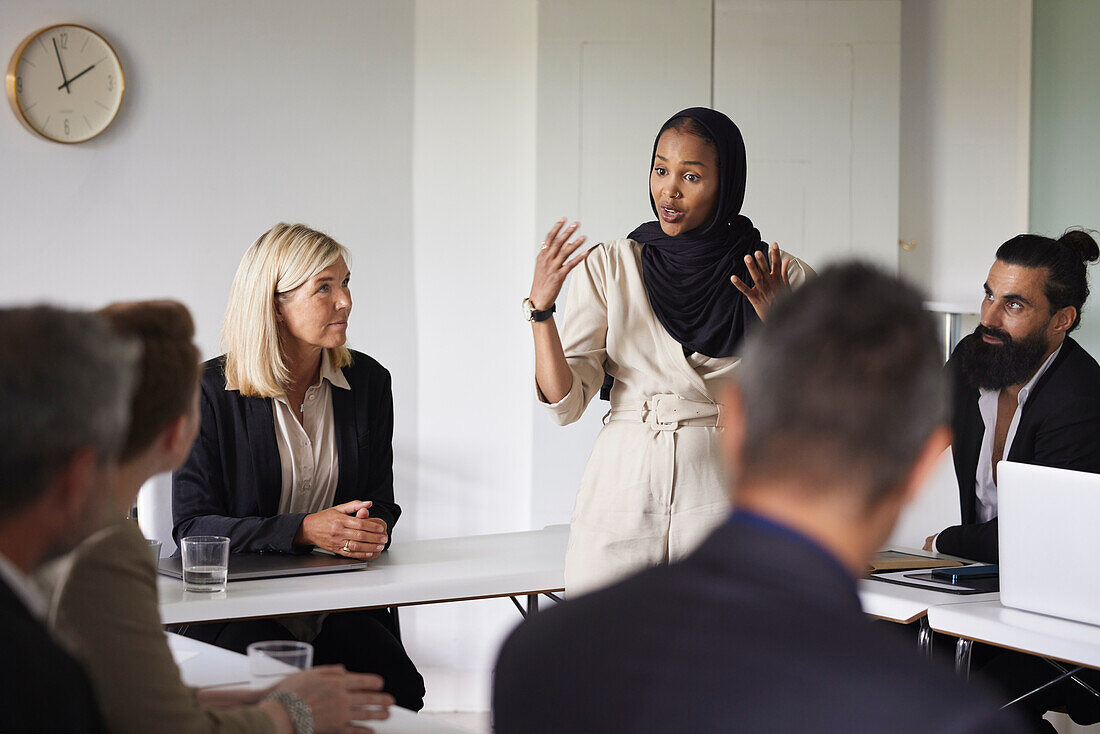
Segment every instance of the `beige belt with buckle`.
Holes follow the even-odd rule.
[[[685,399],[675,394],[656,394],[643,403],[641,409],[612,409],[605,418],[605,423],[613,421],[625,421],[645,423],[655,431],[672,431],[682,427],[722,427],[720,404]]]

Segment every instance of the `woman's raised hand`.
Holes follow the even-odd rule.
[[[369,517],[370,501],[352,501],[310,514],[305,517],[294,538],[294,543],[300,545],[311,545],[345,557],[372,560],[378,557],[388,540],[388,527],[383,519]]]
[[[772,243],[769,249],[769,258],[761,250],[752,255],[746,255],[745,260],[749,275],[753,282],[752,288],[734,274],[730,280],[739,291],[746,296],[760,318],[764,320],[771,305],[779,294],[790,288],[789,269],[791,258],[787,257],[780,259],[778,243]]]
[[[537,258],[531,291],[529,297],[535,310],[545,310],[555,303],[566,277],[571,270],[584,260],[589,250],[569,260],[570,256],[585,243],[587,237],[581,236],[570,242],[569,238],[577,231],[578,222],[565,226],[566,218],[557,221],[547,234]]]

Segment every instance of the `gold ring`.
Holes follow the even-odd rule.
[[[350,552],[349,548],[350,538],[349,540],[345,540],[342,550],[346,553]]]

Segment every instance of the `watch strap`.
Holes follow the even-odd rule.
[[[276,690],[267,694],[265,698],[274,700],[285,709],[290,719],[296,734],[314,734],[314,722],[312,708],[300,696],[292,692],[283,690]]]
[[[530,321],[535,322],[539,322],[544,321],[550,318],[556,310],[556,304],[551,304],[550,308],[543,310],[532,310],[530,314]]]

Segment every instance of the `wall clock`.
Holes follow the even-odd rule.
[[[72,24],[62,24],[45,28],[29,35],[17,48],[10,61],[6,77],[7,96],[15,114],[29,130],[49,140],[62,143],[78,143],[90,140],[105,130],[115,118],[121,105],[124,87],[123,71],[116,53],[104,38],[89,28]]]

